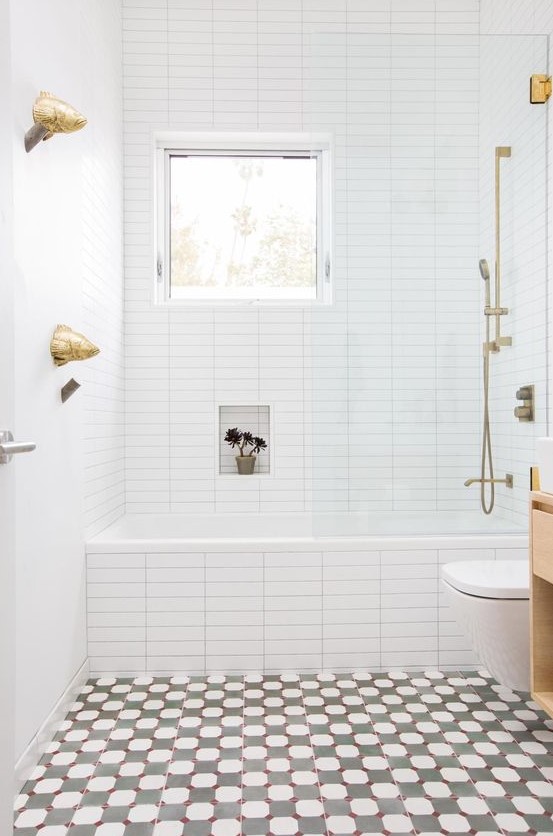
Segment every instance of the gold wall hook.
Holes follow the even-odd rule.
[[[70,133],[82,129],[87,123],[87,119],[71,105],[48,92],[42,91],[33,105],[33,114],[34,124],[25,135],[25,148],[28,153],[42,140],[50,139],[55,133]]]
[[[530,103],[535,104],[541,104],[547,102],[552,93],[552,80],[551,76],[540,74],[533,74],[530,79]]]
[[[100,350],[83,335],[72,330],[69,326],[63,325],[58,325],[53,335],[50,345],[50,351],[55,364],[59,366],[65,365],[67,362],[88,359],[98,354]]]

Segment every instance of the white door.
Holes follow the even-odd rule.
[[[15,470],[18,461],[16,455],[10,464],[0,464],[0,739],[0,833],[12,834],[14,778],[14,700],[13,696],[15,675],[14,644],[14,626],[15,622],[14,601],[15,585],[14,578],[15,556]],[[0,122],[0,428],[14,431],[14,347],[13,328],[14,318],[14,277],[12,219],[12,141],[13,125],[11,105],[11,77],[9,3],[0,3],[0,100],[3,113]]]

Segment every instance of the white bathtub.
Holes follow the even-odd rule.
[[[527,534],[502,520],[478,514],[440,512],[433,514],[394,513],[373,515],[349,514],[316,516],[299,514],[165,516],[132,514],[122,518],[87,543],[88,640],[91,669],[94,674],[150,674],[300,670],[337,670],[441,667],[462,669],[477,663],[442,597],[439,582],[439,564],[457,559],[522,559],[527,553]]]
[[[225,540],[240,541],[279,540],[318,540],[324,538],[451,536],[509,535],[526,533],[520,527],[503,519],[478,512],[441,511],[437,512],[403,512],[316,514],[304,513],[282,514],[199,514],[192,516],[174,514],[156,515],[129,514],[122,517],[89,542],[89,547],[95,550],[110,544],[177,541],[185,543],[192,541],[212,542]]]

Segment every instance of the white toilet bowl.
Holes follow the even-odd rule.
[[[529,609],[529,567],[527,561],[468,561],[447,564],[442,567],[442,579],[447,599],[457,619],[469,636],[474,650],[482,663],[499,683],[515,690],[530,690]]]

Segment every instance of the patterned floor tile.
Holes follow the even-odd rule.
[[[485,671],[447,673],[431,670],[420,673],[288,674],[276,675],[110,678],[89,681],[15,803],[15,833],[20,836],[327,836],[473,834],[553,834],[553,724],[528,697],[498,686]]]

